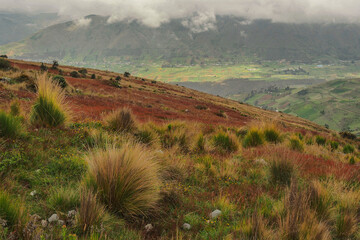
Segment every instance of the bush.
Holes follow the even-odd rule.
[[[96,75],[94,74],[92,74],[91,77],[91,79],[96,79]]]
[[[20,102],[17,100],[16,100],[12,102],[10,106],[10,113],[11,115],[17,117],[15,116],[19,116],[21,111],[20,108]]]
[[[60,86],[60,87],[64,89],[64,87],[65,89],[68,85],[64,77],[59,75],[58,75],[56,76],[55,76],[52,78],[53,82],[54,82]]]
[[[52,69],[57,69],[59,65],[58,61],[54,60],[53,62]]]
[[[331,141],[330,144],[332,152],[333,151],[338,149],[339,143],[335,141]]]
[[[25,225],[27,216],[25,212],[25,208],[22,202],[10,196],[7,192],[1,191],[0,192],[0,218],[1,218],[6,221],[7,226],[12,230],[17,232],[15,233],[19,235],[18,237],[21,236],[22,232],[22,227]]]
[[[324,137],[320,136],[316,136],[316,143],[319,145],[325,145],[326,141],[326,139]]]
[[[130,109],[125,107],[126,108],[119,109],[109,114],[105,119],[107,125],[111,130],[121,132],[126,132],[134,130],[136,127],[136,121]]]
[[[238,144],[236,139],[234,138],[236,137],[229,136],[229,134],[222,132],[219,133],[213,137],[213,145],[221,151],[230,152],[228,153],[234,152],[238,150]]]
[[[51,208],[56,211],[60,211],[64,213],[68,211],[76,209],[80,204],[79,192],[72,188],[69,187],[65,188],[62,187],[54,189],[51,193],[48,199],[48,203]]]
[[[16,137],[21,135],[23,131],[23,128],[21,122],[19,118],[11,114],[8,114],[3,111],[0,110],[0,137]]]
[[[159,198],[159,189],[160,185],[158,164],[153,161],[151,154],[143,149],[140,145],[127,143],[118,149],[113,147],[106,150],[98,150],[89,154],[87,158],[89,166],[89,172],[87,180],[88,185],[93,191],[98,192],[99,199],[113,211],[126,216],[132,216],[140,214],[145,214],[147,210],[153,208]]]
[[[297,136],[294,136],[290,138],[290,149],[297,151],[303,151],[304,149],[303,143],[301,141]]]
[[[118,75],[115,79],[116,81],[120,81],[121,79],[120,75],[119,77]]]
[[[274,144],[281,142],[280,133],[273,127],[269,128],[266,128],[264,131],[264,136],[266,141],[269,142],[276,143]]]
[[[86,75],[87,73],[87,69],[83,68],[83,69],[78,70],[79,73],[83,75]]]
[[[342,131],[344,132],[340,132],[340,134],[342,138],[346,138],[351,140],[355,140],[357,138],[356,135],[351,133],[347,131]]]
[[[40,75],[37,80],[38,96],[36,101],[32,108],[30,119],[32,124],[40,126],[51,127],[60,127],[65,125],[69,119],[69,115],[65,103],[65,96],[63,90],[57,85],[53,83],[48,79],[46,75]]]
[[[276,159],[271,161],[270,164],[270,181],[276,184],[289,184],[295,173],[295,168],[291,161],[289,159],[281,158],[280,159]]]
[[[349,153],[353,153],[355,149],[352,145],[348,144],[346,144],[343,148],[343,153],[348,154]]]
[[[259,130],[255,129],[251,129],[246,135],[243,141],[243,146],[246,148],[251,147],[255,147],[263,144],[263,137]]]
[[[11,68],[11,63],[7,60],[0,58],[0,69],[3,70],[10,70]]]
[[[72,71],[70,74],[71,77],[75,78],[79,78],[80,76],[80,74],[76,71]]]
[[[43,63],[41,63],[40,70],[43,71],[43,72],[48,70],[47,66]]]
[[[124,76],[126,77],[130,77],[131,74],[128,72],[124,72]]]

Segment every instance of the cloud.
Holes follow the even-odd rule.
[[[62,16],[71,16],[74,20],[90,14],[96,14],[110,16],[109,23],[120,21],[126,19],[136,19],[145,24],[152,27],[157,27],[173,18],[189,18],[183,23],[194,31],[201,31],[207,29],[212,29],[215,15],[232,15],[244,17],[250,20],[261,18],[271,19],[275,22],[290,22],[294,23],[313,22],[327,23],[330,22],[352,22],[360,23],[360,0],[130,0],[60,0],[0,0],[0,11],[31,12],[56,12]]]
[[[77,20],[75,20],[75,26],[77,27],[84,28],[88,27],[91,23],[92,19],[90,18],[81,18]]]

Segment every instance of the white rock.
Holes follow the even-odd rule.
[[[148,224],[145,226],[145,230],[148,232],[152,230],[153,229],[153,225],[152,224]]]
[[[36,190],[34,190],[31,192],[30,193],[31,196],[35,196],[37,194]]]
[[[190,230],[191,229],[191,225],[188,223],[184,223],[183,226],[182,226],[184,230]]]
[[[41,224],[44,229],[47,225],[47,221],[46,220],[42,220],[41,223]]]
[[[72,210],[68,212],[67,217],[70,218],[75,217],[76,213],[76,211],[74,210]]]
[[[55,222],[59,220],[59,218],[57,214],[54,214],[48,219],[49,223]]]
[[[268,165],[268,164],[264,159],[260,158],[261,159],[256,159],[255,162],[262,165]]]
[[[59,220],[58,223],[58,225],[62,226],[66,224],[65,223],[63,220]]]
[[[214,211],[210,213],[210,218],[213,218],[211,219],[216,218],[222,214],[223,213],[219,210],[218,209],[214,210]]]

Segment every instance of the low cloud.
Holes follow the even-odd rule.
[[[214,16],[219,15],[232,15],[246,18],[250,20],[262,18],[269,19],[275,22],[283,22],[300,23],[309,22],[330,23],[335,22],[360,23],[360,0],[131,0],[102,0],[101,2],[97,0],[38,0],[34,1],[26,0],[0,0],[0,11],[31,12],[56,12],[62,16],[69,16],[73,19],[78,19],[90,14],[96,14],[110,16],[109,23],[111,23],[127,19],[131,20],[135,19],[146,25],[153,27],[157,27],[163,23],[175,18],[188,18],[182,23],[196,32],[214,28]],[[88,25],[86,19],[78,23],[81,25]]]
[[[88,27],[91,23],[92,19],[88,18],[81,18],[79,19],[74,21],[76,27],[84,28]]]

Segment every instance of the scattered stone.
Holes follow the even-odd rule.
[[[184,223],[183,226],[182,226],[184,230],[190,230],[191,229],[191,225],[188,223]]]
[[[210,213],[210,218],[214,219],[215,218],[216,218],[222,214],[223,213],[219,210],[218,209],[214,210],[214,211]]]
[[[7,226],[7,221],[1,218],[0,219],[0,226],[5,227]]]
[[[76,213],[76,211],[74,210],[72,210],[68,212],[67,216],[68,218],[72,218],[75,217]]]
[[[48,223],[47,220],[42,220],[41,222],[41,226],[44,228],[46,228]]]
[[[34,196],[38,193],[36,192],[38,191],[34,190],[31,192],[30,193],[31,196]]]
[[[48,219],[49,223],[55,222],[59,220],[59,218],[57,214],[54,214]]]
[[[153,225],[152,224],[148,224],[145,226],[145,230],[148,232],[152,230],[153,229]]]
[[[257,159],[254,161],[258,164],[264,165],[268,165],[268,164],[264,159],[260,158],[261,159]]]
[[[186,114],[188,112],[190,111],[187,109],[185,109]]]
[[[63,220],[58,220],[58,225],[62,226],[66,224],[65,223]]]

